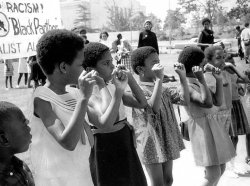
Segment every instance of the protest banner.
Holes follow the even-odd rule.
[[[59,0],[21,0],[0,0],[0,58],[5,59],[10,59],[23,57],[27,57],[36,54],[36,45],[39,38],[46,32],[50,30],[55,29],[61,28],[60,8],[60,4]]]

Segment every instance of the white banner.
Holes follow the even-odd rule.
[[[59,0],[0,0],[0,58],[7,59],[17,58],[22,57],[26,57],[36,54],[36,45],[39,38],[46,32],[50,30],[55,29],[61,28],[60,6]]]

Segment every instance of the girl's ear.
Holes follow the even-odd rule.
[[[0,132],[0,146],[3,147],[8,147],[9,145],[9,141],[4,132]]]
[[[59,65],[59,68],[60,72],[65,73],[67,72],[66,67],[67,69],[67,64],[65,62],[61,62]]]
[[[144,68],[141,66],[137,66],[136,69],[140,76],[141,74],[143,77],[144,73]]]

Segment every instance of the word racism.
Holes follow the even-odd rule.
[[[43,34],[50,30],[57,29],[58,27],[58,25],[51,25],[49,21],[49,19],[46,19],[45,23],[42,24],[39,19],[39,18],[28,19],[28,21],[27,25],[22,25],[19,19],[11,17],[8,19],[10,19],[13,27],[14,35],[32,35]]]
[[[33,42],[23,43],[19,42],[13,43],[4,43],[4,42],[0,44],[0,54],[15,54],[23,52],[24,49],[27,53],[29,52],[36,51],[36,46],[35,48],[36,44]]]
[[[42,13],[43,9],[43,4],[33,3],[16,3],[6,2],[6,7],[8,12],[13,13]],[[40,11],[39,9],[40,7]]]

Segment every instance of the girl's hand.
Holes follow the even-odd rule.
[[[93,73],[93,77],[96,81],[96,84],[100,87],[104,87],[106,85],[104,79],[101,77],[99,75],[97,71],[94,71]]]
[[[84,70],[81,74],[78,79],[78,84],[80,91],[82,94],[83,98],[89,99],[92,93],[93,89],[93,87],[96,83],[95,77],[95,73],[96,72],[92,71],[88,73]]]
[[[128,83],[128,78],[127,74],[123,71],[120,70],[120,71],[117,69],[115,69],[112,74],[113,78],[113,82],[116,88],[122,91],[124,91]]]
[[[216,67],[211,64],[207,63],[204,67],[204,71],[209,72],[214,72]]]
[[[204,80],[203,69],[202,68],[198,66],[194,66],[193,68],[192,66],[192,70],[195,77],[199,80]]]
[[[117,71],[122,71],[126,73],[128,77],[128,79],[130,79],[132,75],[133,74],[129,71],[131,70],[129,70],[124,66],[126,65],[118,64],[116,68],[119,70]]]
[[[174,69],[177,74],[181,77],[186,77],[186,71],[184,65],[180,63],[175,63],[174,65]]]
[[[157,79],[163,80],[164,74],[164,67],[159,63],[157,64],[156,64],[152,67],[152,71],[154,72]]]
[[[223,78],[221,71],[219,68],[215,67],[212,72],[212,73],[216,80],[222,80]]]

